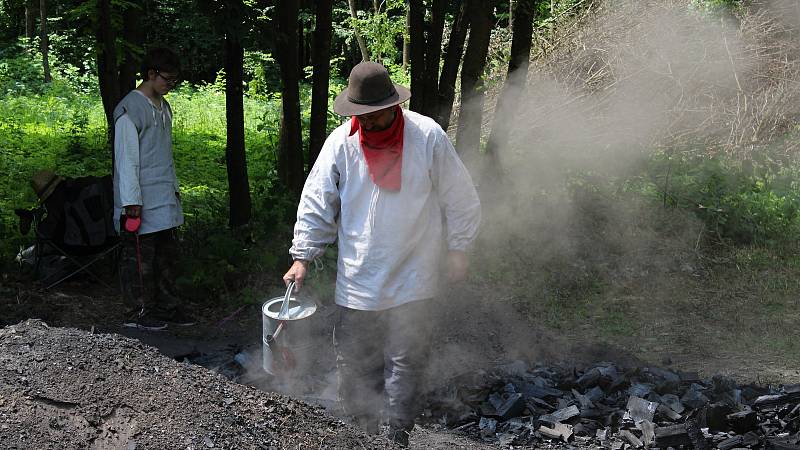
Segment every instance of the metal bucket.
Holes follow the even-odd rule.
[[[312,321],[302,320],[312,316],[317,309],[316,302],[299,298],[294,293],[294,282],[290,282],[285,295],[267,300],[262,306],[262,368],[268,373],[274,375],[280,371],[304,370],[306,357],[304,355],[312,344]]]

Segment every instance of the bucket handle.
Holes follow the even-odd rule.
[[[288,319],[289,309],[289,300],[294,289],[295,285],[295,281],[291,280],[288,285],[282,305],[280,311],[278,315],[278,319],[282,319],[284,320]]]

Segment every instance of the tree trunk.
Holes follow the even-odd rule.
[[[36,34],[36,17],[38,14],[38,9],[36,0],[26,0],[25,7],[25,35],[28,40],[33,40]]]
[[[234,228],[247,224],[251,216],[251,202],[247,169],[245,145],[243,98],[243,63],[244,51],[237,37],[227,33],[225,40],[226,109],[227,136],[226,155],[227,176],[229,189],[230,210],[229,223]]]
[[[280,67],[282,86],[282,110],[280,139],[278,157],[278,168],[279,176],[285,187],[291,192],[299,196],[304,180],[304,170],[300,115],[298,41],[298,16],[299,10],[297,0],[281,0],[278,4],[278,25],[279,29],[277,47]]]
[[[434,117],[437,110],[438,77],[440,66],[442,47],[442,41],[446,10],[447,4],[447,0],[433,0],[431,12],[431,22],[428,35],[426,40],[427,44],[425,52],[425,66],[423,106],[422,109],[423,114],[430,117]]]
[[[425,71],[425,50],[424,21],[425,9],[423,0],[410,0],[408,14],[409,18],[410,42],[410,87],[412,94],[410,101],[409,108],[414,111],[422,113],[425,104],[424,97],[425,93],[424,89],[426,76]]]
[[[327,135],[328,97],[330,71],[333,0],[317,0],[316,5],[316,25],[313,37],[313,64],[312,97],[310,124],[309,153],[309,171],[314,164]]]
[[[508,145],[513,122],[517,112],[518,100],[526,85],[532,40],[533,24],[535,0],[517,0],[514,12],[515,21],[514,25],[507,76],[495,109],[494,122],[487,145],[487,154],[493,161],[488,167],[498,175],[500,168],[499,152]]]
[[[444,60],[439,82],[439,87],[437,99],[437,111],[434,117],[439,124],[443,129],[447,130],[449,126],[455,94],[455,86],[459,68],[461,61],[466,37],[469,24],[468,5],[466,2],[462,2],[458,13],[454,20],[449,39],[444,56]]]
[[[482,114],[484,96],[482,83],[481,79],[484,71],[492,24],[491,15],[493,11],[488,0],[472,0],[467,2],[470,9],[470,32],[461,75],[461,101],[456,139],[457,150],[462,154],[471,154],[477,152],[479,148],[481,134]]]
[[[408,70],[409,65],[410,53],[410,13],[408,7],[406,10],[405,31],[403,36],[403,40],[402,67],[404,71]]]
[[[357,30],[353,30],[360,50],[361,51],[362,61],[370,61],[369,52],[363,38]],[[356,20],[357,16],[355,0],[348,0],[351,16]]]
[[[52,81],[49,63],[49,43],[47,21],[47,0],[40,0],[40,29],[41,35],[40,39],[44,77],[44,82],[49,83]]]
[[[110,145],[113,141],[114,125],[113,116],[113,111],[121,97],[120,93],[115,42],[116,37],[111,23],[111,0],[97,0],[97,22],[95,31],[97,54],[98,83],[107,123],[107,131]]]
[[[140,24],[140,18],[143,13],[143,7],[142,0],[129,0],[123,13],[122,37],[123,41],[123,56],[122,61],[119,67],[119,90],[120,98],[136,87],[137,75],[141,60],[134,50],[142,45],[143,41],[143,36]]]

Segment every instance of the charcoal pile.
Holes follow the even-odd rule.
[[[702,380],[697,374],[651,367],[624,369],[608,362],[580,370],[570,370],[528,366],[521,360],[490,370],[461,375],[430,394],[426,416],[430,420],[487,441],[504,445],[551,446],[555,443],[579,447],[601,447],[615,450],[629,448],[694,448],[698,449],[771,448],[782,450],[800,450],[800,385],[773,387],[742,385],[722,376]]]
[[[37,319],[0,329],[0,449],[198,449],[215,448],[238,449],[328,448],[332,449],[359,448],[376,449],[393,448],[392,444],[377,436],[369,436],[329,415],[321,409],[287,397],[232,383],[221,376],[197,365],[176,361],[137,341],[113,334],[97,334],[75,329],[51,327]]]

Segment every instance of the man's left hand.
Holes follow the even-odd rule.
[[[467,254],[462,251],[452,250],[448,252],[448,282],[455,283],[460,282],[466,279],[467,272],[469,265]]]

